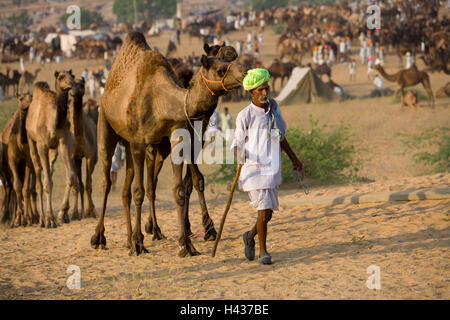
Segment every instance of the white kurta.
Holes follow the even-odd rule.
[[[281,146],[278,138],[272,138],[269,134],[269,110],[268,112],[252,103],[237,114],[236,122],[235,137],[232,143],[232,149],[236,146],[245,148],[245,160],[239,179],[239,189],[246,191],[277,188],[281,183]],[[285,131],[286,127],[286,123],[281,113],[281,110],[274,100],[270,100],[273,102],[274,110],[280,115]]]

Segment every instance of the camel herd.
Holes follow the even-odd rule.
[[[144,246],[141,228],[142,203],[146,194],[150,202],[150,214],[144,229],[156,239],[164,238],[157,223],[155,208],[155,193],[158,176],[164,161],[180,141],[170,141],[173,131],[182,128],[194,132],[189,123],[194,120],[202,120],[204,133],[210,117],[216,108],[219,98],[234,89],[240,88],[247,69],[241,65],[233,62],[238,57],[233,47],[222,46],[204,47],[206,54],[201,57],[201,67],[193,76],[188,88],[184,88],[182,79],[178,78],[172,66],[164,56],[150,49],[142,33],[133,32],[128,35],[110,71],[97,117],[92,107],[83,106],[84,79],[75,77],[71,70],[55,72],[55,92],[44,82],[34,83],[32,94],[20,92],[16,95],[19,107],[6,125],[1,135],[0,152],[0,177],[2,181],[1,221],[15,227],[36,224],[49,228],[78,219],[96,216],[92,195],[92,173],[97,162],[97,143],[103,171],[103,199],[100,216],[91,241],[92,248],[105,248],[106,244],[104,221],[108,196],[111,189],[110,169],[115,146],[120,141],[126,148],[126,173],[122,196],[127,228],[127,242],[131,253],[140,254],[147,251]],[[204,179],[196,164],[191,161],[183,178],[183,164],[172,163],[173,175],[173,193],[180,227],[179,242],[181,256],[198,254],[190,239],[191,232],[188,213],[189,197],[194,187],[199,195],[206,241],[215,239],[217,234],[207,208],[204,193]],[[59,213],[54,215],[52,200],[53,179],[52,174],[55,161],[59,154],[62,158],[66,173],[65,193]],[[130,207],[132,198],[135,204],[135,225],[131,224]],[[85,182],[81,179],[83,157],[86,164]],[[147,185],[144,189],[144,164],[147,169]],[[78,207],[78,197],[81,197],[81,212]],[[84,193],[88,204],[84,207]],[[193,160],[194,153],[186,156]]]

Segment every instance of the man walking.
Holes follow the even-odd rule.
[[[236,119],[235,137],[232,144],[235,155],[239,156],[244,153],[245,157],[239,180],[239,187],[248,192],[251,205],[256,208],[258,214],[256,223],[251,230],[244,233],[243,237],[245,257],[249,260],[255,260],[255,236],[258,235],[259,245],[259,259],[262,264],[272,264],[271,257],[266,248],[267,228],[267,223],[271,220],[273,211],[278,211],[278,188],[281,183],[281,149],[285,151],[291,160],[295,170],[302,171],[302,164],[290,147],[285,137],[286,125],[280,109],[275,100],[269,98],[269,86],[270,76],[268,70],[258,68],[249,70],[243,82],[244,89],[249,92],[252,98],[252,103],[240,111]]]

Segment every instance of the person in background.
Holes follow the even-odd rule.
[[[406,69],[408,69],[412,67],[414,63],[413,57],[410,52],[407,52],[406,55]]]
[[[111,185],[113,192],[115,189],[115,187],[117,180],[118,173],[123,165],[125,160],[126,160],[126,153],[125,148],[119,141],[116,146],[114,154],[112,160],[111,171],[110,176],[111,174]]]
[[[351,64],[350,62],[349,67],[350,81],[352,82],[356,81],[356,63],[355,59],[352,59]]]
[[[220,118],[218,112],[215,110],[211,116],[205,133],[206,137],[206,140],[210,140],[212,142],[213,139],[212,139],[219,130],[220,126]]]
[[[381,90],[384,89],[384,83],[381,77],[377,74],[376,75],[374,80],[374,84],[376,88],[377,89]]]
[[[222,132],[224,135],[226,141],[228,141],[231,137],[231,130],[233,127],[233,118],[229,112],[229,111],[228,107],[224,107],[224,112],[220,114],[220,123],[221,127],[220,128]]]
[[[368,61],[368,67],[367,72],[368,80],[371,81],[374,73],[374,61],[372,56],[369,56]]]
[[[87,69],[85,68],[82,74],[83,79],[84,78],[86,84],[88,81],[89,77],[89,73]]]

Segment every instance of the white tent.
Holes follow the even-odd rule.
[[[339,96],[327,85],[309,68],[301,68],[297,67],[293,69],[290,79],[281,91],[276,99],[279,104],[309,103],[312,102],[323,102],[327,101],[338,100]]]

